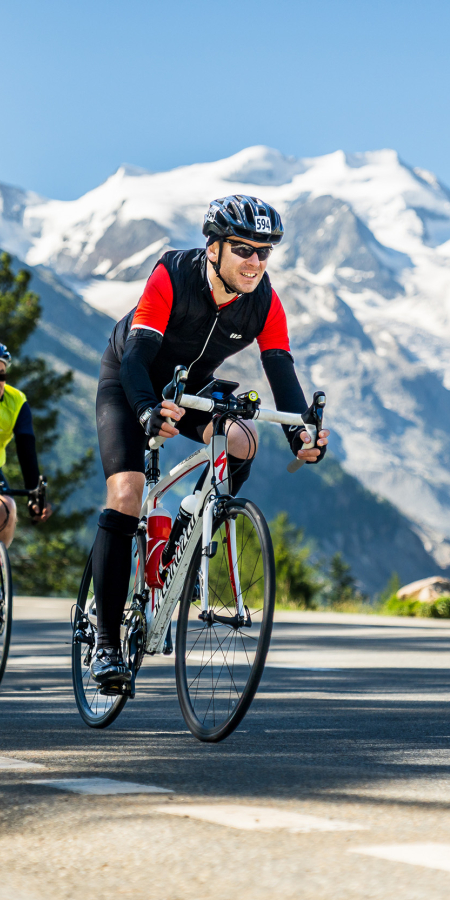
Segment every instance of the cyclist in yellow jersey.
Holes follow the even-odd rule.
[[[7,384],[7,366],[12,358],[5,345],[0,344],[0,481],[7,485],[1,468],[6,463],[6,448],[14,436],[19,461],[26,489],[33,490],[38,487],[39,473],[31,413],[26,396],[23,392]],[[0,496],[0,539],[8,548],[13,540],[16,524],[16,507],[12,496]],[[34,520],[43,522],[47,520],[53,511],[48,501],[40,514],[38,505],[29,502],[29,511]]]

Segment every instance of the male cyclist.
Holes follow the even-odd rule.
[[[97,401],[97,423],[101,456],[107,484],[107,505],[99,517],[99,526],[93,549],[93,574],[98,626],[98,647],[90,667],[93,677],[104,686],[120,685],[130,680],[130,673],[121,656],[119,633],[130,577],[132,537],[138,525],[144,482],[144,455],[149,437],[159,435],[170,438],[180,433],[196,441],[208,444],[212,435],[211,414],[179,408],[172,401],[161,400],[163,387],[171,381],[175,365],[184,364],[189,370],[186,393],[195,394],[213,379],[215,369],[228,357],[258,341],[262,362],[278,410],[303,413],[308,407],[296,375],[290,352],[285,313],[265,271],[273,245],[279,243],[284,235],[280,216],[272,207],[255,197],[236,195],[213,201],[204,220],[203,232],[207,240],[206,249],[166,252],[155,266],[138,305],[115,326],[102,360]],[[253,422],[246,422],[251,434],[247,435],[237,423],[228,423],[228,461],[233,494],[237,493],[248,477],[258,442]],[[294,455],[312,464],[324,456],[329,431],[320,432],[317,449],[303,449],[303,443],[309,441],[306,431],[284,429]],[[177,428],[168,423],[169,416],[177,423]]]
[[[31,412],[25,393],[7,384],[7,366],[11,360],[11,356],[4,344],[0,344],[0,482],[7,484],[1,468],[6,462],[6,445],[15,437],[16,448],[26,490],[35,490],[38,486],[39,474]],[[16,524],[16,507],[12,497],[0,494],[0,539],[8,548],[13,540]],[[37,504],[30,500],[28,504],[29,511],[34,520],[43,522],[47,520],[52,512],[49,502],[41,513]]]

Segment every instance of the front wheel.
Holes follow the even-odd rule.
[[[12,619],[13,597],[11,570],[8,554],[5,545],[0,542],[0,683],[2,679],[5,669],[8,656],[11,634]]]
[[[82,718],[87,725],[94,728],[105,728],[115,720],[127,702],[129,694],[115,695],[102,694],[99,684],[91,677],[90,664],[96,649],[97,639],[97,621],[92,574],[92,553],[91,551],[82,579],[73,617],[72,670],[74,693],[78,709]],[[143,648],[132,649],[137,637],[137,631],[145,627],[145,617],[135,599],[142,594],[145,557],[145,537],[139,531],[133,540],[133,557],[137,565],[135,573],[132,577],[121,628],[121,645],[124,658],[129,665],[135,660],[136,672],[142,662]]]
[[[176,640],[176,673],[178,697],[185,721],[192,733],[201,741],[218,742],[231,734],[244,717],[254,697],[262,675],[270,642],[275,600],[275,566],[272,542],[267,524],[260,510],[250,500],[232,499],[224,505],[214,524],[214,541],[217,546],[216,554],[210,559],[208,584],[209,606],[207,615],[202,618],[199,587],[199,570],[201,558],[201,540],[196,549],[188,573],[179,611]],[[245,615],[238,615],[243,606]]]

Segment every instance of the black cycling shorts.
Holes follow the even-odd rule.
[[[145,473],[145,453],[147,449],[148,438],[130,406],[120,381],[120,364],[109,344],[102,359],[100,372],[96,407],[97,427],[101,460],[106,480],[115,473],[132,471]],[[212,419],[211,414],[195,410],[186,410],[185,414],[176,426],[184,436],[203,444],[203,431]]]

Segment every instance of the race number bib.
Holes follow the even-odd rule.
[[[255,218],[256,228],[257,232],[266,233],[271,233],[271,222],[269,217],[265,216],[256,216]]]

